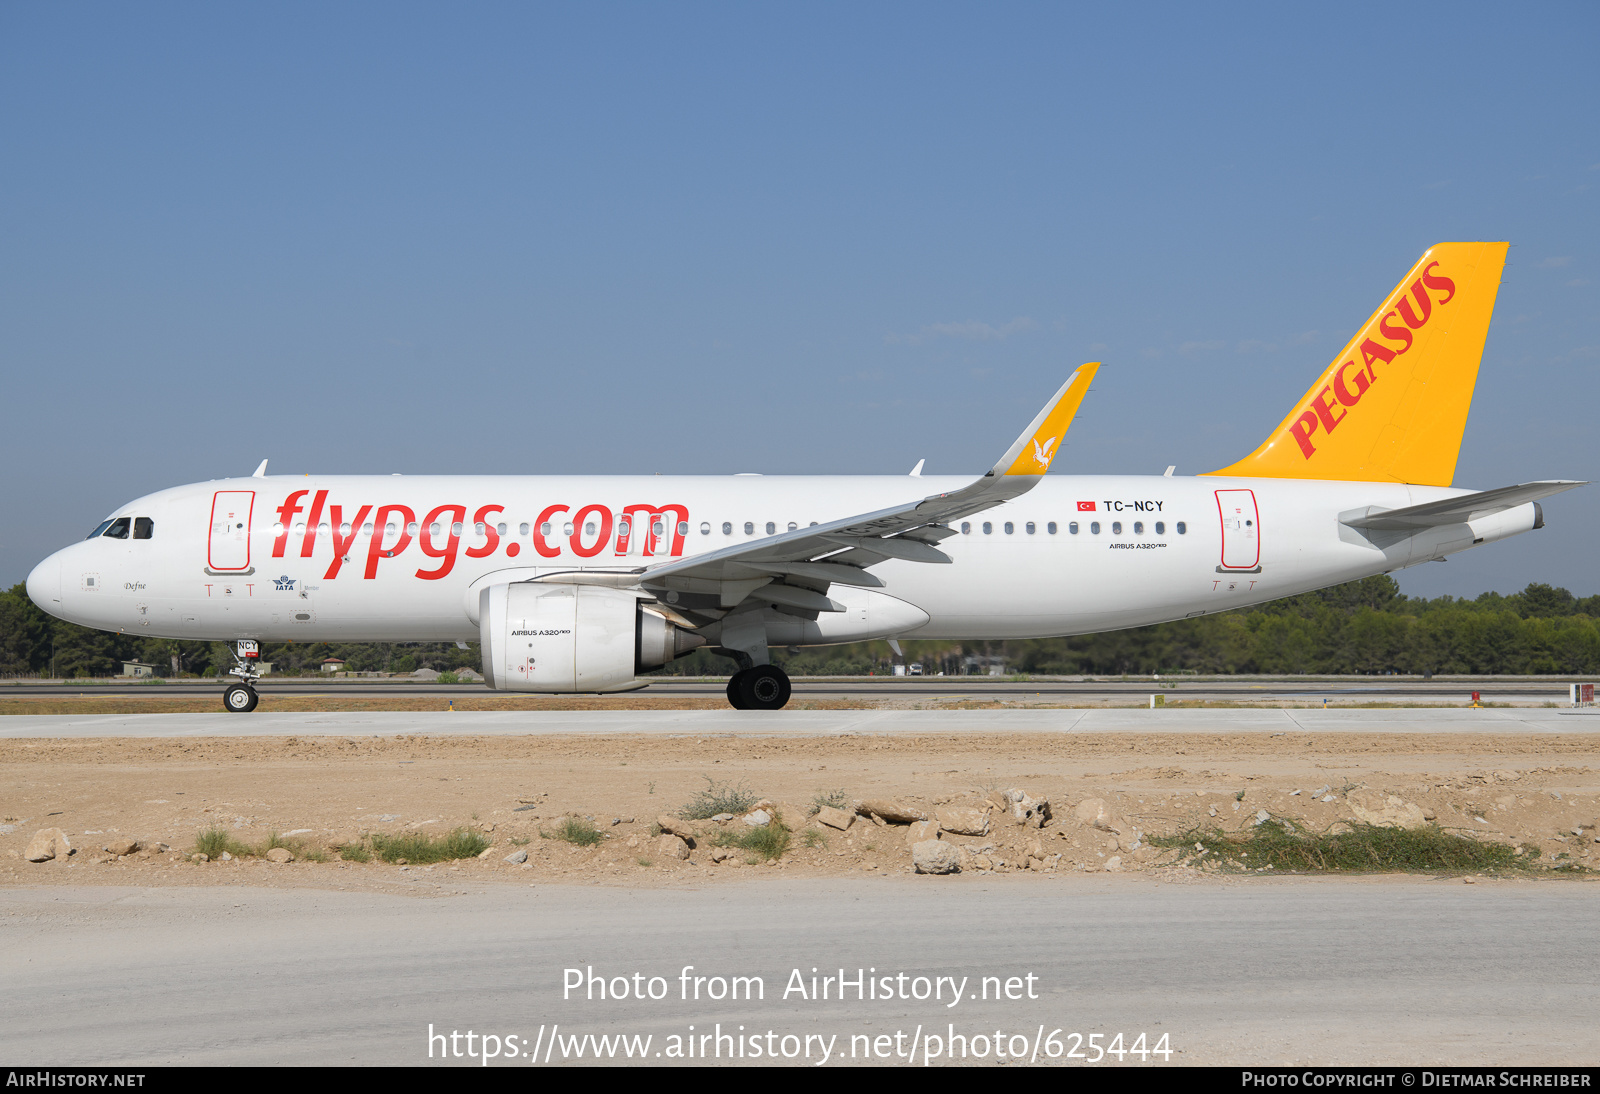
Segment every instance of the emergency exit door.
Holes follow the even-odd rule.
[[[1260,539],[1259,516],[1253,491],[1245,489],[1215,491],[1221,524],[1222,541],[1220,570],[1251,571],[1258,570],[1260,565]]]

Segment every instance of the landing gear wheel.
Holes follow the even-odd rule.
[[[251,688],[243,684],[232,684],[224,691],[224,706],[227,711],[235,713],[247,713],[256,709],[259,699],[258,694]]]
[[[771,665],[765,665],[743,671],[737,678],[739,683],[739,697],[742,701],[741,709],[768,710],[778,710],[785,706],[791,695],[791,682],[783,670]]]
[[[747,670],[737,670],[729,680],[727,687],[727,697],[730,704],[736,709],[748,709],[741,695],[741,682]]]

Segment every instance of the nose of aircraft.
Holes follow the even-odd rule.
[[[26,590],[30,598],[38,607],[53,614],[59,610],[61,597],[61,561],[59,553],[52,555],[37,565],[26,579]]]

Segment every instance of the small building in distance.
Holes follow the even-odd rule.
[[[320,666],[321,671],[332,673],[344,671],[345,665],[345,660],[331,657],[322,661]]]

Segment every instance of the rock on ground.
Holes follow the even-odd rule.
[[[957,872],[959,868],[960,852],[956,846],[941,840],[926,840],[912,847],[913,865],[916,873],[933,874],[947,874]]]
[[[57,858],[64,859],[72,853],[72,847],[66,834],[60,828],[51,828],[38,831],[28,845],[23,855],[29,862],[42,862]]]
[[[972,808],[946,808],[938,810],[937,823],[942,830],[958,835],[979,836],[987,835],[989,824],[989,813],[986,809]]]
[[[896,801],[887,799],[868,799],[858,803],[856,810],[859,815],[878,818],[893,824],[909,824],[928,819],[926,813]]]
[[[828,806],[821,806],[815,818],[818,822],[841,831],[847,830],[850,826],[854,819],[854,815],[845,811]]]
[[[1362,788],[1350,791],[1347,796],[1347,803],[1358,819],[1369,825],[1413,829],[1425,827],[1427,823],[1426,813],[1422,808],[1395,795],[1387,795],[1380,791]]]
[[[1018,824],[1035,829],[1042,827],[1052,816],[1050,804],[1047,798],[1035,798],[1019,788],[1006,791],[1008,807],[1012,817]]]
[[[692,838],[693,832],[692,827],[683,820],[666,815],[659,815],[655,821],[662,833],[673,835],[685,839]]]

